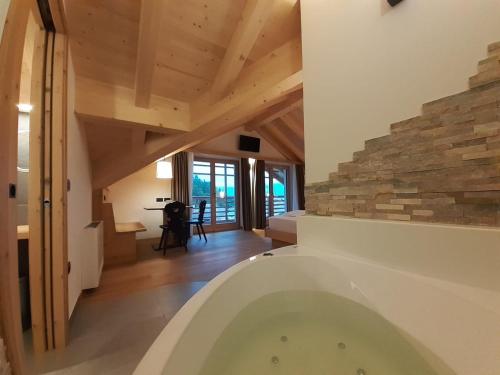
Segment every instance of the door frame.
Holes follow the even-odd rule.
[[[0,332],[4,340],[7,351],[7,358],[15,375],[24,373],[24,353],[21,323],[20,301],[18,275],[18,252],[16,202],[15,193],[17,178],[18,110],[16,106],[20,98],[20,88],[23,56],[26,32],[30,11],[29,2],[18,0],[12,0],[9,5],[0,45],[0,95],[2,99],[0,103],[0,117],[3,123],[0,127],[0,160],[2,164],[0,168],[0,223],[0,240],[2,244],[0,248]]]
[[[286,212],[289,212],[292,204],[292,193],[291,188],[293,189],[291,182],[291,167],[290,165],[271,163],[265,163],[265,171],[269,173],[269,177],[270,181],[269,182],[270,188],[269,211],[269,215],[267,216],[268,212],[266,212],[266,217],[273,216],[274,212],[274,203],[271,198],[271,192],[273,191],[272,176],[269,171],[273,168],[285,168],[287,172],[286,175],[285,187],[286,189],[286,198],[285,196],[286,204]]]
[[[39,38],[32,38],[31,32],[44,33],[47,26],[46,19],[40,14],[39,4],[51,9],[49,14],[62,16],[60,6],[49,5],[48,1],[24,0],[10,0],[0,43],[0,95],[3,99],[0,103],[0,117],[4,123],[0,127],[0,204],[3,208],[0,212],[0,295],[0,331],[7,349],[7,355],[13,374],[20,375],[25,373],[24,349],[21,320],[18,274],[18,259],[17,202],[16,195],[17,173],[18,127],[19,111],[16,105],[26,98],[31,98],[30,102],[38,107],[31,112],[41,114],[42,93],[44,87],[33,87],[34,73],[30,73],[30,94],[24,93],[23,82],[26,78],[23,67],[28,36],[34,44],[33,59],[41,58],[38,48],[45,49]],[[44,276],[42,263],[39,264],[38,274],[31,280],[32,266],[30,258],[30,283],[35,283],[39,286],[44,284],[45,276],[57,281],[56,294],[52,299],[56,311],[54,324],[58,348],[66,344],[67,322],[66,307],[64,302],[67,298],[67,267],[64,256],[67,252],[64,238],[67,234],[67,228],[63,226],[58,228],[59,238],[63,238],[54,258],[50,275]],[[54,61],[55,66],[53,79],[56,86],[60,88],[55,94],[53,113],[57,118],[59,135],[58,142],[65,138],[66,120],[66,71],[67,39],[65,35],[57,33],[59,52]],[[66,182],[64,175],[64,167],[66,163],[65,142],[64,147],[60,147],[58,166],[62,172],[60,186],[55,188],[64,193]],[[66,202],[60,199],[56,207],[59,213],[55,216],[63,218],[66,214]],[[42,350],[47,350],[46,341],[34,338],[34,346],[37,351],[37,342],[42,343]],[[34,251],[42,254],[42,246],[34,246],[34,241],[30,246],[30,254]],[[37,228],[30,228],[30,232],[41,230],[42,219],[39,215],[40,221]],[[36,327],[33,332],[45,331],[44,327]],[[40,66],[31,67],[40,72]],[[32,299],[32,316],[34,304]],[[57,32],[62,31],[56,26]],[[38,79],[39,86],[42,80]]]
[[[210,225],[204,225],[205,231],[210,233],[217,232],[236,230],[241,228],[240,219],[240,187],[239,170],[240,166],[238,160],[204,156],[200,156],[194,155],[193,162],[199,161],[204,162],[209,162],[210,164],[211,187],[210,196],[210,206],[216,208],[214,203],[216,194],[215,191],[215,163],[220,163],[235,164],[235,211],[236,222],[232,223],[216,224],[215,217],[215,210],[211,209],[212,216]]]

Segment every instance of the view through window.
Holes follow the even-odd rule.
[[[206,199],[207,203],[204,219],[206,224],[214,229],[214,226],[234,225],[238,225],[237,188],[237,169],[238,165],[237,162],[231,161],[196,159],[193,165],[193,187],[192,200],[194,207],[192,216],[197,218],[199,202]]]
[[[288,180],[289,168],[286,166],[266,165],[265,178],[266,208],[266,217],[282,215],[288,211]]]

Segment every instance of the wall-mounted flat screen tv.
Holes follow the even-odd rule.
[[[260,152],[260,139],[258,138],[242,135],[240,135],[239,146],[239,150],[241,151],[245,151],[257,153]]]

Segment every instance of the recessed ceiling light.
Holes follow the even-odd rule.
[[[17,104],[17,105],[19,112],[24,113],[30,113],[32,111],[33,107],[31,104],[23,103],[19,103],[21,104]]]

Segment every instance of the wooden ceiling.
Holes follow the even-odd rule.
[[[164,0],[162,21],[159,29],[158,44],[154,73],[153,94],[181,101],[192,101],[208,89],[212,84],[245,5],[246,0]],[[92,79],[120,86],[134,88],[141,6],[141,2],[137,0],[72,0],[66,2],[68,32],[71,39],[72,54],[77,74]],[[294,37],[300,34],[300,12],[296,2],[287,0],[274,2],[270,17],[263,28],[248,57],[247,64],[257,60]]]
[[[72,57],[77,77],[75,111],[86,127],[93,168],[94,187],[104,187],[163,156],[188,149],[242,126],[255,129],[291,162],[303,162],[302,61],[300,35],[300,4],[297,0],[123,0],[73,0],[65,2],[66,31],[69,35]]]

